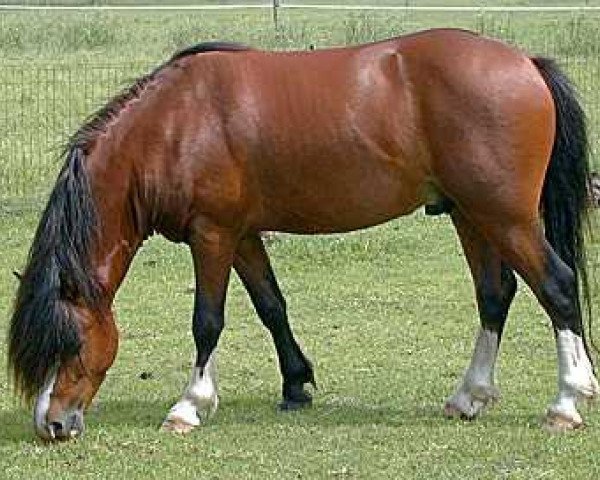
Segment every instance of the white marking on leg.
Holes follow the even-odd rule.
[[[500,395],[498,390],[494,385],[494,371],[498,350],[498,333],[480,327],[470,365],[456,391],[447,401],[445,407],[445,414],[449,416],[455,416],[459,415],[471,418],[475,417],[489,402],[497,400]]]
[[[558,394],[555,400],[548,409],[546,417],[548,427],[555,429],[570,429],[579,427],[583,421],[577,409],[577,402],[581,397],[590,399],[598,396],[600,389],[587,354],[581,337],[570,330],[559,330],[556,336],[558,360]]]
[[[216,372],[216,351],[212,352],[202,374],[201,369],[197,367],[193,368],[190,380],[180,401],[175,404],[170,410],[162,427],[168,428],[168,425],[177,425],[182,423],[190,427],[195,427],[201,424],[201,420],[197,412],[204,414],[205,419],[214,414],[218,406],[218,394]],[[186,431],[192,429],[184,427]]]

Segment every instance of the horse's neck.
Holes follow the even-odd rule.
[[[133,194],[130,183],[129,172],[124,171],[122,167],[111,172],[111,168],[104,168],[100,170],[91,169],[90,177],[99,219],[99,229],[94,256],[94,263],[98,279],[112,298],[120,285],[137,250],[146,236],[147,226],[138,201],[132,198]]]
[[[126,275],[128,268],[141,242],[141,240],[121,238],[120,240],[115,237],[109,237],[110,239],[104,240],[101,232],[99,244],[95,257],[95,266],[99,280],[112,300],[118,288]]]

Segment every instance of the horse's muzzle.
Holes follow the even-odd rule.
[[[67,440],[80,436],[84,432],[83,408],[77,408],[56,412],[50,413],[51,395],[55,381],[57,375],[51,374],[36,400],[33,413],[34,427],[37,435],[44,440],[48,441]]]
[[[35,427],[37,435],[47,441],[62,441],[76,438],[82,435],[85,429],[82,412],[78,410],[67,413],[59,418],[49,419],[41,425],[36,423]]]

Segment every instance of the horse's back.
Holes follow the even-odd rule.
[[[431,200],[431,192],[467,202],[481,193],[465,183],[465,179],[480,172],[507,176],[516,170],[530,170],[540,184],[546,166],[536,158],[549,155],[553,133],[551,100],[542,80],[527,57],[502,43],[460,30],[433,30],[368,45],[303,52],[268,52],[259,50],[201,53],[178,60],[172,88],[178,99],[178,144],[189,144],[180,174],[185,177],[198,212],[214,216],[240,218],[253,228],[306,232],[345,231],[372,225],[406,214]],[[514,161],[497,154],[502,148],[519,153]],[[172,108],[165,102],[161,110]]]

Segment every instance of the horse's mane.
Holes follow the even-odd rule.
[[[131,100],[138,98],[140,94],[149,83],[156,79],[158,74],[164,70],[166,66],[172,66],[177,60],[197,54],[218,51],[240,51],[247,50],[250,48],[241,44],[225,42],[205,42],[185,48],[177,52],[165,63],[159,66],[149,73],[138,78],[132,84],[110,100],[106,105],[94,113],[76,132],[71,138],[69,145],[87,145],[96,138],[98,133],[104,131],[107,124],[118,115]]]
[[[242,45],[223,43],[205,43],[188,48],[177,53],[168,61],[150,73],[140,78],[91,116],[70,139],[65,151],[65,161],[37,228],[17,293],[8,335],[8,363],[17,391],[27,401],[36,396],[57,364],[78,355],[81,348],[81,335],[71,307],[74,302],[96,311],[102,307],[103,291],[93,272],[91,261],[92,249],[97,237],[100,225],[85,165],[86,155],[92,143],[112,119],[116,118],[130,101],[137,98],[150,81],[154,80],[159,72],[179,59],[199,53],[214,51],[232,51],[245,49]]]
[[[79,146],[68,150],[66,161],[61,171],[36,231],[25,270],[20,281],[10,328],[8,358],[17,389],[27,400],[36,395],[46,380],[48,372],[61,360],[72,357],[79,352],[81,344],[78,328],[72,317],[71,310],[65,300],[77,298],[92,308],[97,308],[102,290],[91,273],[90,260],[90,248],[97,229],[97,216],[83,164],[84,156]]]

